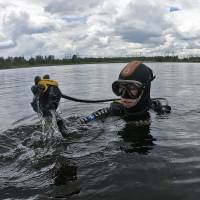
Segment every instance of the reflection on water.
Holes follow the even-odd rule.
[[[65,162],[64,164],[59,167],[61,168],[58,168],[55,174],[54,184],[57,186],[61,185],[65,185],[68,181],[73,181],[77,179],[77,167],[72,165],[73,166],[67,165]]]
[[[61,90],[65,94],[84,99],[93,99],[114,98],[110,84],[116,79],[124,64],[83,65],[46,67],[23,69],[4,70],[0,71],[0,103],[1,109],[0,118],[0,199],[79,199],[83,200],[112,199],[118,200],[134,198],[143,200],[150,199],[185,199],[189,200],[198,199],[200,194],[199,187],[200,178],[199,174],[200,164],[199,154],[200,150],[199,118],[200,98],[199,88],[200,82],[199,76],[200,71],[198,64],[182,63],[147,63],[153,70],[157,78],[152,83],[152,97],[164,97],[168,99],[172,109],[172,114],[161,116],[151,113],[151,122],[149,126],[138,127],[119,119],[113,119],[96,122],[79,127],[74,121],[80,116],[85,116],[103,107],[108,107],[109,103],[97,104],[90,104],[78,103],[62,100],[60,109],[68,127],[65,139],[53,133],[53,137],[46,137],[38,118],[31,108],[30,103],[32,99],[31,88],[34,76],[48,74],[59,82]]]
[[[78,182],[77,181],[77,166],[64,158],[59,158],[59,162],[57,159],[57,163],[56,163],[53,175],[53,179],[54,181],[52,185],[51,184],[51,188],[48,193],[49,193],[49,196],[56,198],[64,198],[72,196],[80,193],[81,189],[81,188]]]
[[[117,133],[123,138],[123,140],[128,144],[125,146],[120,146],[120,149],[126,152],[127,153],[134,153],[144,154],[144,155],[149,153],[153,148],[154,145],[156,145],[152,142],[156,140],[150,133],[150,126],[147,126],[149,125],[139,127],[131,124],[130,123],[126,123],[125,127]]]

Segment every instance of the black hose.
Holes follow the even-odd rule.
[[[90,103],[100,103],[112,101],[121,100],[119,98],[117,99],[110,99],[96,100],[91,100],[79,99],[72,97],[62,94],[61,96],[62,98],[77,102]]]

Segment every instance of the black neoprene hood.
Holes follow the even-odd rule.
[[[152,81],[154,77],[153,76],[152,70],[144,64],[139,62],[135,64],[134,62],[133,62],[129,64],[120,72],[118,80],[114,81],[112,85],[112,89],[115,94],[118,95],[119,85],[121,83],[127,83],[137,81],[143,84],[143,85],[147,85],[151,84],[151,80]],[[134,65],[136,66],[133,66]]]

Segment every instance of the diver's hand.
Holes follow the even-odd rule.
[[[157,100],[152,100],[151,103],[151,107],[150,105],[151,109],[152,109],[159,114],[171,113],[169,112],[171,112],[171,108],[167,103],[164,105],[162,104],[160,100],[156,99]]]

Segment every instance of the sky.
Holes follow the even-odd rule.
[[[181,55],[182,54],[200,55],[200,0],[167,0],[163,1],[159,0],[116,0],[39,0],[0,0],[0,57],[17,56],[33,57],[37,55],[54,55],[57,57],[63,57],[77,54],[83,57],[106,57],[144,55],[166,55],[172,53]]]

